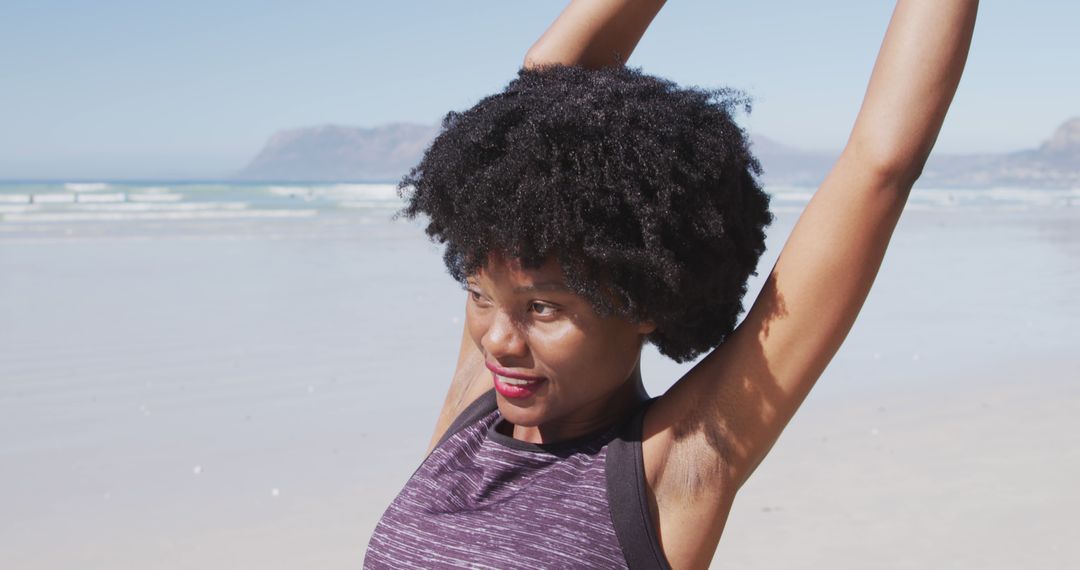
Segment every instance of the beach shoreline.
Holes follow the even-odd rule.
[[[0,433],[16,435],[0,441],[0,566],[17,568],[356,568],[378,517],[422,458],[455,360],[464,300],[418,222],[389,222],[386,208],[281,220],[43,223],[39,232],[0,223],[0,254]],[[1067,534],[1078,497],[1071,483],[1080,478],[1075,425],[1080,410],[1074,326],[1080,319],[1080,212],[1068,208],[1014,212],[912,210],[904,214],[874,290],[848,339],[776,446],[738,496],[715,559],[715,567],[761,568],[1064,567],[1080,555]],[[667,362],[649,348],[641,366],[648,390],[659,394],[691,365]],[[766,274],[796,214],[779,211],[759,273]],[[764,275],[750,285],[751,299]]]

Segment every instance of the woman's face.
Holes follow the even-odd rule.
[[[567,289],[561,269],[553,258],[537,269],[524,269],[519,262],[496,254],[491,256],[488,265],[467,280],[468,298],[466,315],[469,334],[483,355],[489,369],[502,416],[515,427],[515,437],[538,442],[558,441],[581,435],[602,427],[625,412],[627,398],[636,396],[640,352],[645,336],[655,328],[651,323],[633,323],[621,317],[599,317],[585,299]]]

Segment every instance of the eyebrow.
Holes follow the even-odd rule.
[[[562,282],[551,282],[541,282],[526,286],[521,286],[514,289],[514,293],[521,293],[541,291],[566,292],[571,292]]]
[[[557,292],[574,293],[562,281],[542,281],[530,285],[520,286],[513,289],[514,294],[544,291]],[[465,285],[479,287],[479,283],[470,277],[466,281]]]

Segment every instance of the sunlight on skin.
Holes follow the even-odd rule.
[[[586,299],[566,288],[562,269],[551,256],[539,268],[525,268],[520,261],[493,254],[486,267],[467,280],[469,298],[466,315],[468,333],[488,364],[526,375],[547,378],[535,394],[526,398],[512,399],[499,394],[497,399],[502,416],[514,426],[514,438],[537,443],[566,440],[606,427],[630,411],[644,396],[640,373],[640,353],[646,337],[655,327],[649,323],[634,323],[616,316],[600,317]]]
[[[651,511],[663,552],[674,567],[706,567],[714,553],[736,492],[764,458],[845,339],[870,290],[901,212],[941,127],[966,61],[977,8],[976,0],[901,0],[896,7],[847,147],[801,215],[757,299],[738,329],[658,399],[645,417],[642,450]],[[601,349],[622,346],[607,374],[601,374],[597,385],[616,391],[637,368],[641,340],[609,343],[587,339],[560,345],[578,330],[559,340],[541,325],[523,326],[511,316],[521,309],[519,299],[506,292],[507,283],[528,282],[528,272],[496,263],[474,283],[476,304],[469,303],[469,334],[485,356],[532,371],[602,372],[582,364],[576,349],[589,342],[600,342],[596,353],[608,357]],[[636,4],[637,11],[625,10],[626,3],[610,0],[591,3],[573,2],[525,56],[527,67],[549,64],[622,65],[662,3]],[[520,425],[535,425],[572,414],[569,424],[588,425],[579,409],[602,415],[603,390],[571,386],[565,381],[551,383],[551,394],[527,409],[500,400],[500,409]],[[515,429],[514,436],[537,438],[535,433]],[[614,45],[620,57],[610,60]]]

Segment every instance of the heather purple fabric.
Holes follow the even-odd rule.
[[[459,568],[526,569],[557,568],[628,568],[611,516],[605,473],[608,445],[616,435],[618,425],[600,433],[553,445],[536,445],[516,440],[494,429],[502,419],[496,409],[449,436],[430,454],[383,515],[371,539],[364,562],[364,569],[405,568],[442,569]]]

